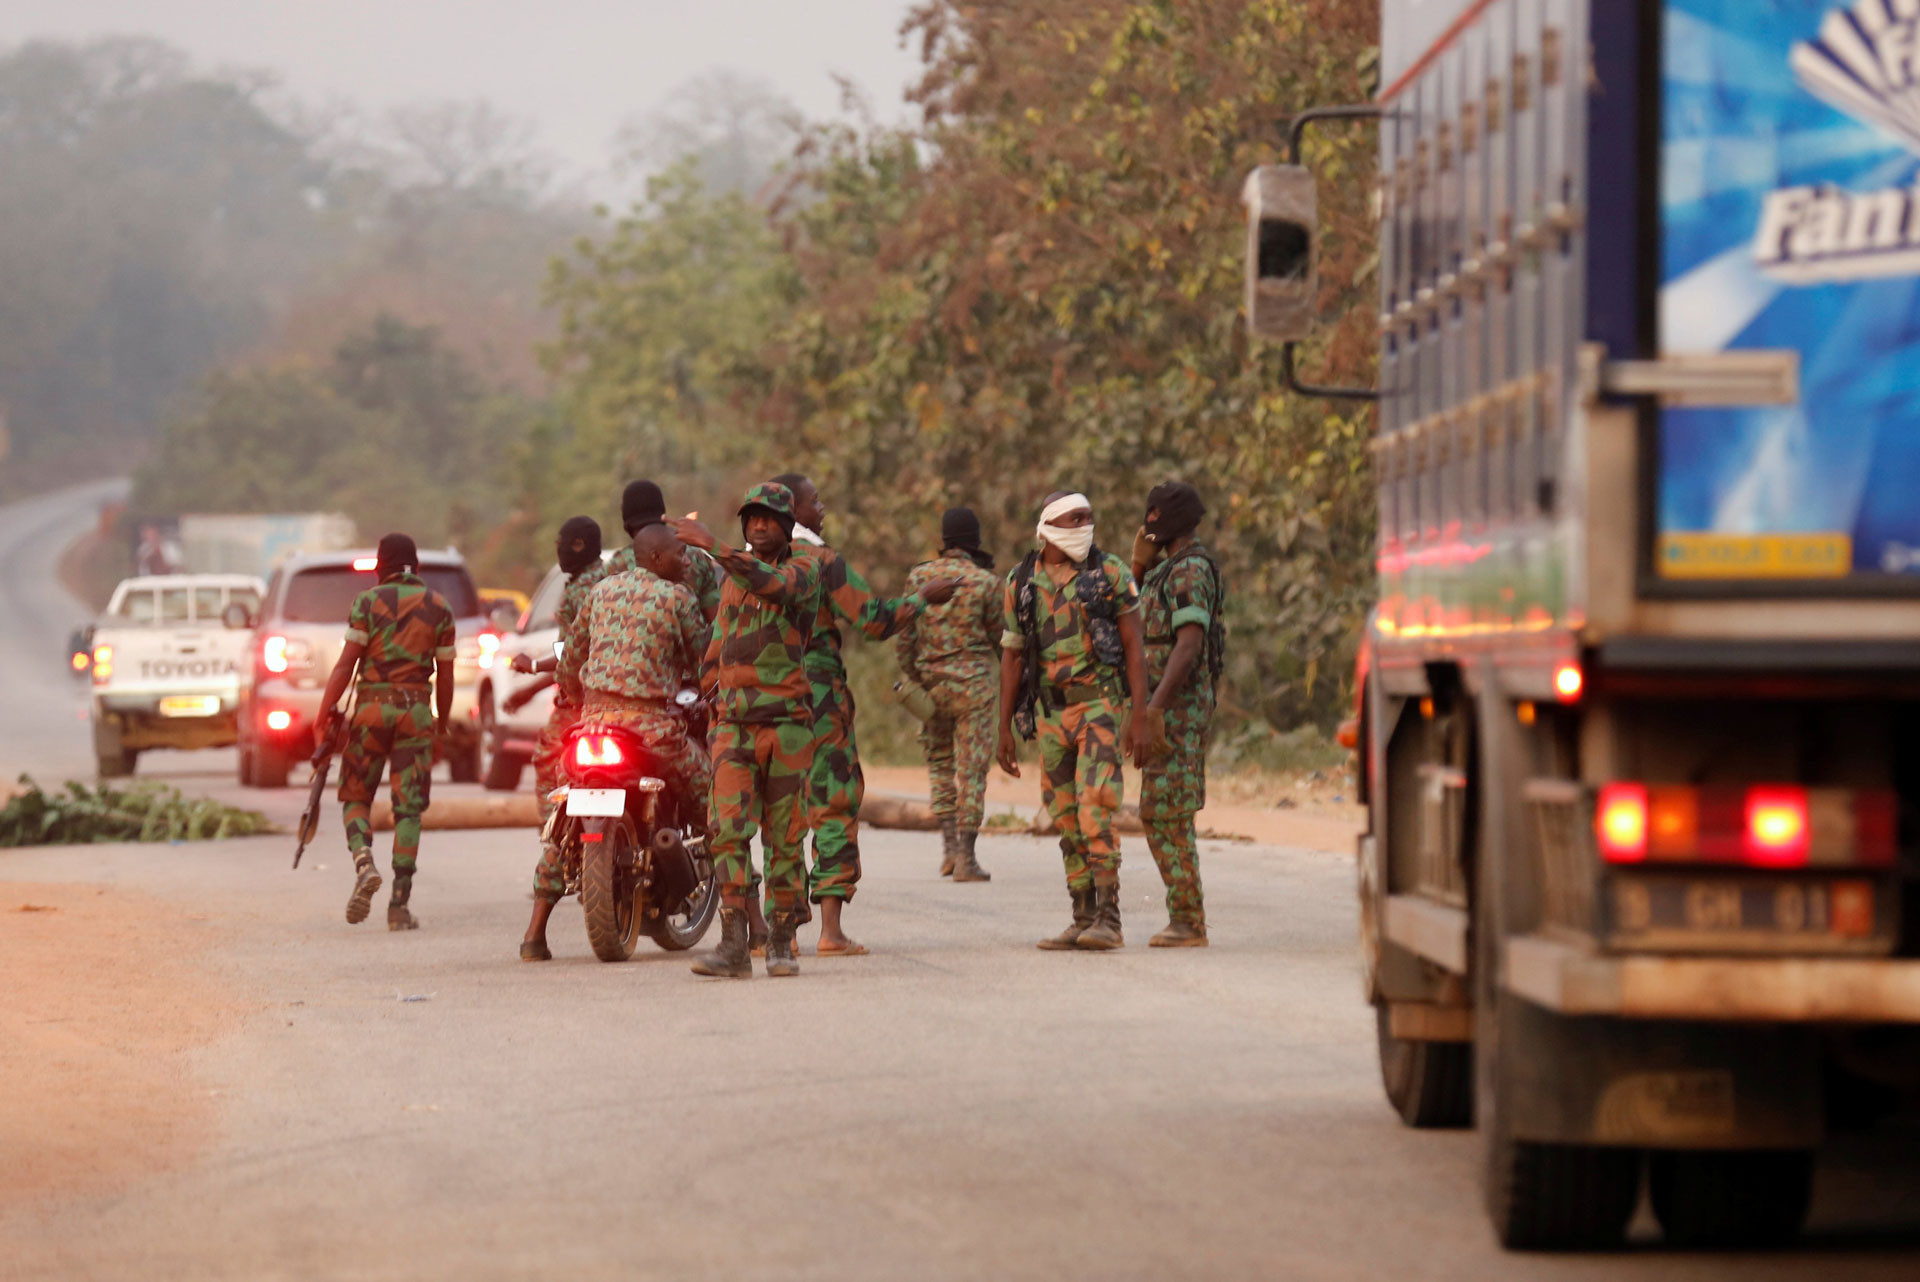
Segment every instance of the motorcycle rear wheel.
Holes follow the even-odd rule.
[[[622,816],[605,827],[602,840],[581,843],[580,896],[589,943],[596,957],[605,963],[629,960],[640,936],[643,908],[639,879],[641,857],[637,832],[630,816]]]
[[[718,904],[718,891],[711,861],[703,852],[694,858],[700,881],[682,903],[650,920],[646,927],[647,933],[664,951],[684,951],[697,945],[706,933],[715,917]]]

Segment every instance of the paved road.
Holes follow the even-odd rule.
[[[1203,952],[1148,951],[1156,881],[1138,841],[1125,848],[1129,949],[1108,956],[1038,953],[1030,944],[1064,917],[1057,853],[1028,837],[983,841],[992,884],[957,888],[930,875],[935,852],[924,834],[870,834],[867,879],[848,920],[874,956],[804,963],[796,981],[699,982],[678,958],[651,951],[621,967],[592,962],[572,903],[556,916],[556,963],[531,967],[514,959],[532,853],[525,833],[428,833],[416,903],[426,927],[413,935],[343,925],[346,870],[337,848],[317,851],[296,875],[284,841],[0,852],[0,882],[91,881],[158,897],[161,912],[209,918],[210,951],[193,964],[207,990],[243,1013],[180,1068],[212,1112],[200,1145],[167,1169],[105,1192],[0,1208],[0,1278],[720,1278],[761,1279],[1036,1278],[1676,1279],[1913,1278],[1920,1267],[1920,1131],[1892,1131],[1835,1151],[1823,1167],[1812,1249],[1759,1258],[1672,1255],[1646,1246],[1595,1260],[1502,1255],[1479,1213],[1473,1136],[1404,1131],[1379,1098],[1369,1013],[1357,997],[1350,865],[1338,856],[1210,843],[1203,855],[1216,946]],[[14,747],[65,731],[9,720]]]

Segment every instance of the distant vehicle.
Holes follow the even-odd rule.
[[[515,621],[524,615],[529,605],[529,598],[527,594],[514,589],[488,587],[480,590],[483,608],[490,618],[505,618],[509,614]],[[503,609],[507,614],[499,614]]]
[[[290,557],[346,550],[359,541],[353,520],[338,513],[291,513],[287,514],[187,514],[177,517],[177,546],[185,568],[195,572],[255,573],[264,578]]]
[[[522,653],[535,661],[552,656],[558,636],[557,611],[569,576],[556,566],[544,577],[521,614],[516,627],[502,636],[498,660],[483,678],[480,696],[480,724],[488,743],[489,763],[484,782],[487,789],[509,791],[518,788],[523,770],[532,757],[540,733],[550,718],[553,705],[552,688],[544,689],[516,711],[508,712],[504,705],[511,695],[541,679],[511,671],[511,658]]]
[[[310,757],[321,694],[344,641],[347,614],[356,595],[374,585],[375,552],[364,549],[292,557],[273,573],[258,611],[229,621],[252,631],[240,687],[238,780],[245,786],[286,787],[291,764]],[[471,576],[457,551],[421,551],[421,579],[447,600],[456,618],[455,691],[448,742],[439,746],[456,782],[472,782],[481,776],[484,747],[478,716],[478,689],[494,665],[500,635],[485,616]]]
[[[98,773],[104,778],[132,774],[139,753],[150,748],[196,749],[229,746],[235,742],[239,679],[246,654],[246,638],[224,627],[223,617],[231,606],[250,611],[260,602],[262,583],[253,576],[168,574],[130,578],[117,585],[102,619],[91,630],[92,727]]]
[[[75,628],[70,634],[68,649],[70,671],[78,678],[83,678],[89,675],[92,664],[92,653],[94,625],[86,624]]]

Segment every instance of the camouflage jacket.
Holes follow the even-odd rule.
[[[1042,558],[1035,569],[1033,580],[1040,649],[1041,683],[1044,688],[1058,689],[1090,683],[1118,684],[1119,670],[1100,664],[1089,647],[1085,619],[1076,588],[1077,566],[1050,567]],[[1103,552],[1102,570],[1112,587],[1116,614],[1122,614],[1139,609],[1140,595],[1129,568],[1118,556]],[[1025,649],[1016,608],[1015,572],[1008,575],[1002,595],[1002,647],[1015,650]]]
[[[1144,656],[1150,687],[1156,688],[1163,677],[1181,626],[1199,625],[1204,635],[1223,607],[1223,591],[1205,558],[1206,549],[1197,542],[1171,557],[1161,559],[1148,570],[1141,587]],[[1199,691],[1211,695],[1212,685],[1204,649],[1191,669],[1180,693]]]
[[[645,568],[607,577],[592,588],[576,619],[576,631],[585,633],[585,644],[564,646],[559,671],[560,682],[589,694],[598,692],[624,699],[669,700],[695,680],[708,638],[708,626],[690,590],[647,572]]]
[[[684,552],[687,565],[686,578],[682,585],[689,589],[708,618],[713,618],[719,607],[723,575],[712,557],[696,548],[688,547]],[[607,563],[607,574],[613,575],[631,572],[639,567],[636,554],[630,542],[614,553]]]
[[[414,574],[402,572],[357,595],[349,610],[346,641],[366,648],[358,676],[360,685],[377,687],[426,687],[434,674],[437,661],[455,659],[455,621],[449,603]]]
[[[937,558],[914,566],[907,579],[908,591],[917,592],[928,582],[939,577],[953,577],[961,580],[952,601],[928,607],[899,633],[895,648],[902,670],[915,682],[930,689],[938,685],[965,686],[997,680],[1003,608],[999,578],[959,549],[949,549]]]
[[[591,565],[568,579],[555,615],[563,656],[574,653],[584,656],[587,650],[588,635],[579,622],[580,611],[594,587],[608,576],[607,562],[597,559]],[[563,662],[555,677],[555,705],[561,709],[577,709],[582,701],[577,665],[571,670],[572,682],[567,679],[567,665]]]
[[[812,685],[804,663],[818,609],[819,559],[790,553],[775,565],[758,560],[750,550],[721,547],[715,559],[725,575],[706,660],[718,679],[717,720],[742,723],[811,722],[813,715]]]
[[[916,618],[924,604],[916,594],[890,598],[878,597],[863,576],[829,545],[794,543],[794,556],[818,562],[817,609],[804,665],[811,676],[829,682],[845,679],[840,624],[851,624],[872,640],[885,640]]]

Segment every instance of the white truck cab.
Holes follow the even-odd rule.
[[[104,778],[131,774],[139,753],[149,748],[195,749],[235,744],[239,674],[247,652],[248,633],[228,627],[223,618],[232,604],[250,612],[258,608],[263,583],[253,576],[232,574],[185,574],[135,577],[119,583],[93,633],[91,657],[93,739],[99,774]]]

